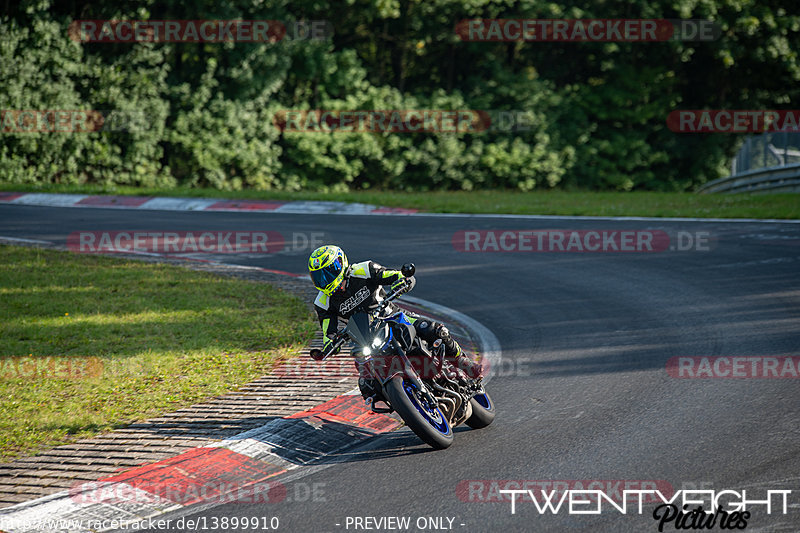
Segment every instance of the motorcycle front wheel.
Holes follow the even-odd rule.
[[[450,446],[453,440],[453,434],[451,426],[437,405],[430,405],[423,395],[411,381],[400,376],[396,376],[384,385],[384,393],[387,397],[392,407],[401,417],[409,428],[423,441],[435,449],[444,449]]]

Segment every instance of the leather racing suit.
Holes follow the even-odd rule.
[[[323,352],[327,353],[330,348],[330,338],[337,334],[340,317],[346,319],[358,311],[372,312],[379,306],[385,295],[384,286],[399,284],[405,279],[400,271],[387,269],[372,260],[350,265],[342,287],[329,296],[320,291],[315,299],[314,304],[326,341]],[[431,345],[440,338],[445,349],[445,357],[463,370],[469,377],[478,378],[481,373],[481,364],[471,361],[443,324],[406,312],[408,318],[415,328],[417,335]],[[374,396],[380,389],[374,379],[361,377],[358,382],[362,393],[366,399]],[[386,309],[390,312],[397,309],[391,302]],[[413,288],[415,281],[413,275],[410,279]]]

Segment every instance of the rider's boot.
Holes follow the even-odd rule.
[[[360,391],[366,403],[373,403],[384,400],[381,392],[381,388],[379,382],[373,378],[367,378],[361,377],[358,382]]]
[[[481,363],[473,361],[462,349],[455,339],[450,338],[450,342],[445,341],[445,355],[448,360],[464,372],[470,378],[478,380],[482,379],[483,368]]]

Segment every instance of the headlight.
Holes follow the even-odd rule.
[[[362,351],[363,355],[365,356],[369,356],[371,353],[371,349],[368,347],[364,347]]]
[[[384,345],[389,337],[390,334],[389,327],[385,325],[385,326],[378,331],[375,337],[372,342],[372,347],[377,349]]]

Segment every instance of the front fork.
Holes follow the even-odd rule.
[[[397,341],[393,339],[392,345],[396,353],[396,356],[400,358],[403,364],[403,371],[404,377],[408,379],[417,389],[425,400],[431,405],[438,406],[438,401],[425,384],[421,380],[418,375],[413,366]],[[399,373],[395,373],[382,380],[381,385],[384,386]]]

